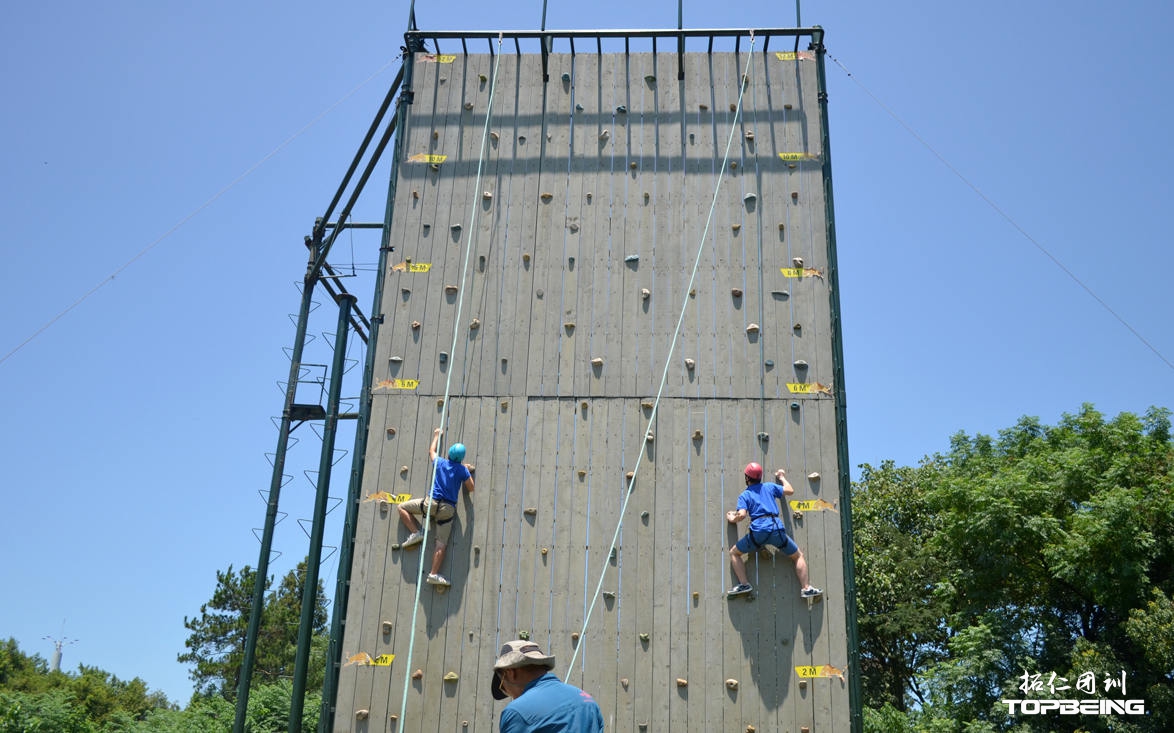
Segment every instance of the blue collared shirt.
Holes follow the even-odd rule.
[[[562,682],[552,673],[548,672],[530,683],[521,695],[510,703],[500,714],[500,733],[601,733],[604,729],[604,721],[598,705],[590,695],[576,687]]]

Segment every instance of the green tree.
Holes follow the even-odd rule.
[[[179,662],[194,665],[190,674],[198,695],[215,695],[235,702],[253,598],[256,573],[247,566],[235,573],[231,565],[225,572],[217,572],[217,585],[211,600],[202,606],[198,617],[184,619],[184,626],[191,632],[185,644],[188,651],[177,656]],[[266,580],[266,594],[256,646],[253,676],[253,684],[267,684],[292,677],[295,657],[306,568],[304,561],[283,578],[275,590],[270,590],[272,578]],[[319,581],[311,632],[316,637],[326,635],[327,609],[323,587]],[[307,689],[320,688],[324,673],[325,655],[317,655],[323,664],[312,664]]]
[[[997,436],[955,434],[948,453],[927,458],[919,469],[867,466],[855,491],[854,512],[861,646],[869,720],[889,720],[901,712],[916,730],[967,731],[1006,730],[1165,731],[1174,729],[1174,661],[1169,640],[1174,627],[1174,462],[1168,410],[1152,409],[1141,417],[1126,412],[1109,421],[1089,405],[1051,427],[1027,417]],[[1149,714],[1143,717],[1050,717],[1010,719],[1002,699],[1023,697],[1023,675],[1039,674],[1046,685],[1052,673],[1072,685],[1084,673],[1128,679],[1127,697],[1145,696]]]

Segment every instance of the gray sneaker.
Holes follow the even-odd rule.
[[[728,596],[735,596],[750,593],[752,590],[752,586],[747,583],[743,583],[733,586],[727,593]]]
[[[439,574],[429,574],[426,581],[429,584],[440,586],[451,586],[450,582],[443,576]]]
[[[808,588],[801,591],[801,598],[815,598],[823,595],[823,591],[820,589],[813,586]]]
[[[423,541],[423,536],[421,532],[417,531],[410,534],[401,545],[401,549],[406,549],[419,544]]]

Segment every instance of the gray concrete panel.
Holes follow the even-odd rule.
[[[545,85],[540,55],[415,56],[412,104],[407,108],[390,233],[393,266],[385,274],[369,440],[359,511],[335,730],[494,730],[503,705],[487,694],[492,662],[501,643],[525,633],[558,657],[558,673],[597,697],[610,730],[843,730],[849,726],[848,688],[830,667],[848,669],[839,491],[823,182],[815,62],[771,53],[686,53],[684,79],[678,81],[676,53],[550,54]],[[802,511],[781,513],[826,597],[813,605],[801,599],[791,560],[765,550],[748,558],[752,596],[728,600],[724,592],[734,581],[727,552],[741,532],[723,520],[743,487],[742,468],[750,460],[786,469]],[[415,581],[434,546],[392,549],[405,538],[394,495],[424,496],[431,475],[426,448],[443,416],[445,443],[465,442],[477,489],[459,502],[443,572],[453,584],[443,591]]]

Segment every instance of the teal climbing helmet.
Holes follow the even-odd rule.
[[[462,462],[466,455],[466,447],[461,443],[454,443],[448,450],[448,460],[458,463]]]

